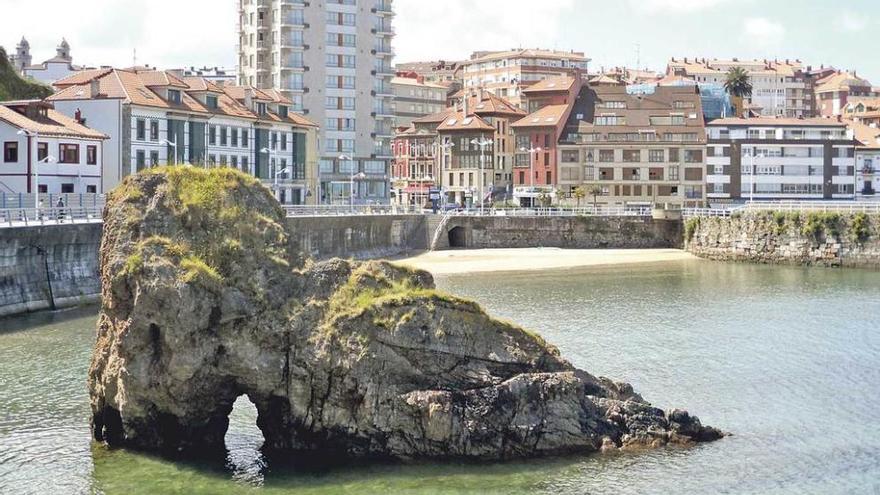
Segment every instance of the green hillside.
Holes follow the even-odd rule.
[[[0,101],[26,99],[42,99],[52,95],[52,89],[41,84],[24,80],[14,71],[8,59],[5,49],[0,46]]]

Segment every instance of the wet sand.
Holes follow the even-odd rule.
[[[456,250],[427,252],[416,256],[395,260],[398,263],[429,271],[436,275],[445,274],[499,272],[514,272],[600,266],[625,265],[698,259],[685,251],[673,249],[635,249],[631,250],[601,249],[590,250],[547,248]]]

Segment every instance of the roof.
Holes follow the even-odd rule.
[[[109,139],[106,135],[83,125],[75,120],[60,113],[51,108],[46,109],[46,117],[29,117],[17,110],[23,110],[26,106],[36,104],[32,102],[5,102],[0,105],[0,120],[4,121],[17,128],[45,136],[72,137],[86,139]]]
[[[691,58],[677,59],[673,58],[668,64],[668,72],[683,71],[688,75],[715,75],[726,73],[731,67],[739,67],[744,69],[750,74],[769,74],[791,77],[804,68],[799,60],[783,60],[755,59],[751,60]]]
[[[848,91],[854,87],[866,87],[871,88],[871,83],[865,79],[858,77],[856,74],[845,71],[838,71],[818,81],[815,90],[816,94],[838,91]]]
[[[189,77],[181,79],[165,71],[136,69],[104,69],[79,73],[60,81],[60,90],[46,100],[53,101],[104,99],[119,99],[126,103],[141,106],[212,115],[223,115],[260,121],[284,123],[307,127],[317,127],[317,125],[300,115],[290,111],[287,117],[282,117],[270,110],[264,115],[258,115],[244,104],[246,94],[249,89],[253,91],[255,100],[278,105],[290,105],[291,101],[275,90],[262,90],[241,86],[220,86],[202,77]],[[208,91],[218,94],[217,108],[208,108],[196,95]],[[177,103],[163,97],[164,91],[157,91],[161,86],[181,91],[181,102]],[[97,81],[97,95],[92,94],[92,81]]]
[[[861,143],[863,148],[872,149],[880,149],[880,128],[870,126],[859,122],[851,121],[846,121],[847,127],[852,130],[853,130],[855,139]]]
[[[803,119],[793,118],[759,117],[752,117],[750,118],[726,118],[714,120],[708,123],[707,126],[729,126],[733,127],[738,126],[771,127],[779,126],[792,127],[842,127],[847,125],[834,119],[822,118],[807,118]]]
[[[400,77],[399,76],[391,79],[391,85],[402,85],[422,87],[432,88],[439,89],[447,89],[448,87],[440,84],[428,82],[419,82],[416,78]]]
[[[523,93],[528,94],[543,92],[569,91],[575,83],[575,79],[568,76],[558,76],[544,79],[522,90]]]
[[[873,109],[880,109],[880,97],[854,97],[848,99],[848,104],[847,102],[846,108],[854,108],[860,104],[862,104],[866,107],[866,111]]]
[[[581,52],[540,49],[514,49],[505,51],[498,51],[476,52],[472,55],[470,60],[461,62],[464,65],[509,58],[543,58],[548,59],[571,60],[587,62],[590,60]]]
[[[525,116],[526,112],[503,98],[499,97],[488,91],[476,91],[469,94],[467,102],[468,112],[480,115],[502,115]]]
[[[624,85],[624,83],[605,74],[601,74],[590,79],[588,84],[595,85]]]
[[[556,127],[566,116],[570,105],[548,105],[516,122],[510,126],[516,128],[541,127]]]
[[[73,85],[83,84],[88,82],[97,77],[100,77],[114,70],[110,68],[101,68],[99,69],[91,69],[80,71],[54,82],[53,85],[57,88],[62,88]]]
[[[438,132],[463,131],[470,130],[494,132],[495,128],[479,116],[473,115],[466,116],[461,112],[453,112],[437,127]]]
[[[412,120],[413,123],[436,123],[438,124],[442,122],[451,114],[455,113],[454,109],[450,108],[446,109],[436,113],[417,118]]]

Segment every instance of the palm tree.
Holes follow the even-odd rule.
[[[746,70],[741,67],[732,67],[727,73],[724,87],[734,100],[733,104],[735,116],[741,116],[744,110],[743,99],[751,97],[753,88],[749,80],[749,76]]]
[[[577,186],[572,191],[572,195],[577,201],[577,208],[579,208],[582,199],[586,197],[586,190],[581,186]]]
[[[587,193],[593,197],[593,201],[594,211],[598,209],[598,199],[597,201],[598,196],[602,195],[603,191],[601,187],[597,185],[592,185]]]

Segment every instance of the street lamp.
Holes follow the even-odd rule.
[[[532,157],[533,155],[538,156],[536,155],[544,150],[540,147],[532,147],[528,148],[522,147],[519,151],[530,154],[529,155],[530,185],[532,196],[535,193],[534,188],[534,161]],[[534,207],[534,201],[535,197],[533,196],[531,200],[532,207]]]
[[[16,134],[20,136],[25,136],[29,138],[28,145],[29,149],[28,154],[30,157],[31,149],[31,141],[36,142],[39,136],[39,132],[32,132],[25,129],[20,129]],[[34,168],[35,176],[35,188],[34,190],[37,196],[36,195],[35,205],[39,202],[39,183],[37,166],[35,164]]]
[[[167,139],[164,139],[159,142],[161,143],[172,147],[174,151],[173,152],[174,163],[172,164],[176,165],[177,163],[177,144],[174,142],[172,142]],[[168,162],[167,158],[166,160],[166,164]]]
[[[480,139],[472,139],[470,143],[480,147],[481,153],[479,178],[480,188],[480,213],[483,214],[484,208],[485,180],[484,173],[485,163],[484,165],[485,157],[485,151],[486,147],[492,145],[493,141],[489,139],[482,138]]]

